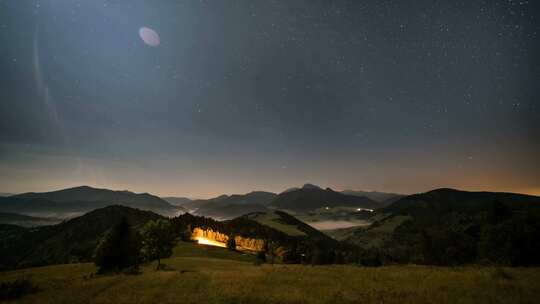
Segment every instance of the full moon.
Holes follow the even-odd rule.
[[[141,39],[142,39],[144,43],[150,46],[155,47],[159,46],[160,42],[160,38],[158,33],[154,30],[150,28],[146,27],[141,27],[139,30],[139,35]]]

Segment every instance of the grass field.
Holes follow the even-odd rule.
[[[331,303],[335,304],[346,303],[537,303],[540,296],[540,268],[479,268],[475,267],[443,268],[416,266],[394,266],[375,268],[365,268],[353,266],[325,266],[271,265],[255,266],[251,263],[234,260],[196,257],[174,257],[163,261],[173,270],[165,271],[154,271],[155,264],[144,265],[140,275],[107,275],[83,278],[95,272],[94,264],[74,264],[43,267],[0,273],[0,282],[26,277],[31,279],[41,290],[37,293],[28,295],[16,301],[22,303]]]
[[[255,262],[255,256],[251,254],[244,253],[231,251],[220,247],[210,246],[204,245],[200,245],[194,242],[179,242],[173,251],[172,257],[200,257],[209,258],[226,259],[247,262]]]
[[[283,232],[291,236],[305,236],[306,234],[300,230],[295,226],[285,224],[280,222],[280,216],[272,212],[260,214],[260,213],[249,217],[252,219],[262,224],[275,229]]]

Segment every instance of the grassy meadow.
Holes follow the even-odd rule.
[[[540,268],[513,268],[467,267],[449,268],[418,266],[391,266],[371,268],[343,265],[321,266],[282,265],[267,265],[257,266],[243,260],[240,254],[230,259],[211,257],[224,254],[206,248],[206,257],[188,257],[197,253],[197,248],[191,248],[192,254],[184,253],[190,249],[184,243],[185,249],[181,255],[178,247],[174,256],[164,261],[171,270],[155,271],[155,263],[144,265],[140,275],[128,275],[124,274],[91,276],[96,270],[93,264],[70,264],[33,268],[0,273],[0,283],[21,278],[30,278],[39,288],[38,293],[27,295],[13,302],[18,303],[335,303],[536,303],[540,297]]]

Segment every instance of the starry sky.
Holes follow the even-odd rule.
[[[246,0],[210,1],[74,0],[26,1],[0,0],[0,192],[46,191],[84,184],[93,186],[192,197],[209,197],[225,193],[241,193],[253,190],[279,191],[308,182],[338,189],[347,188],[412,193],[440,187],[519,192],[540,195],[540,9],[538,1],[490,0],[414,1]]]

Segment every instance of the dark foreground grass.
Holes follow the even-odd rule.
[[[83,278],[96,271],[92,264],[77,264],[43,267],[0,273],[0,282],[12,281],[18,278],[30,278],[40,290],[15,301],[22,303],[330,303],[334,304],[343,303],[537,303],[540,298],[540,268],[499,268],[479,267],[442,268],[418,266],[395,266],[376,268],[366,268],[351,266],[333,266],[265,265],[258,267],[246,262],[223,259],[176,257],[164,261],[173,270],[155,271],[155,264],[143,266],[141,275],[112,275]]]

